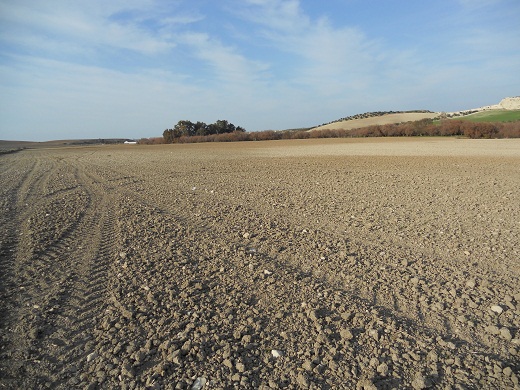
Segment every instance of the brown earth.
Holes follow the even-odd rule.
[[[520,140],[362,139],[279,141],[249,143],[148,146],[108,146],[28,150],[0,156],[0,275],[1,313],[0,388],[27,389],[115,388],[130,389],[305,388],[383,389],[402,388],[500,389],[519,388],[520,329]]]

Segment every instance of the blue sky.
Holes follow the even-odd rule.
[[[398,0],[97,0],[82,1],[58,0],[0,0],[0,139],[37,140],[122,137],[133,138],[158,136],[182,119],[211,123],[219,119],[225,119],[250,131],[313,126],[346,116],[369,111],[427,109],[434,111],[453,111],[497,103],[504,97],[520,95],[520,2],[516,0],[448,0],[426,1]]]

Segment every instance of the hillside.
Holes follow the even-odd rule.
[[[391,113],[378,116],[373,116],[367,115],[366,117],[359,119],[350,119],[339,121],[316,127],[311,130],[322,130],[329,129],[333,130],[340,129],[349,130],[368,126],[381,125],[399,123],[403,122],[416,121],[427,118],[431,119],[439,116],[441,114],[427,111],[423,111],[421,112],[409,112]]]
[[[503,98],[498,104],[485,106],[473,109],[450,112],[447,113],[433,112],[425,110],[388,112],[374,112],[355,115],[330,122],[330,123],[315,127],[310,131],[319,130],[349,130],[371,126],[393,124],[405,122],[416,121],[423,119],[432,119],[440,117],[453,118],[471,117],[472,120],[479,121],[510,121],[520,119],[520,96]]]
[[[467,121],[478,122],[509,122],[516,121],[520,120],[520,110],[493,109],[493,110],[480,111],[461,117],[453,118]]]

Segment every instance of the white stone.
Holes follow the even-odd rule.
[[[496,313],[499,314],[501,314],[503,312],[503,308],[501,306],[497,305],[493,305],[492,307],[491,305],[491,310]]]
[[[272,356],[276,358],[278,358],[282,356],[283,356],[283,352],[282,351],[273,349],[271,352]]]
[[[97,352],[93,352],[88,355],[87,356],[87,362],[91,362],[92,361],[98,356]]]
[[[199,390],[203,388],[206,383],[206,379],[204,377],[200,377],[196,379],[192,385],[191,390]]]

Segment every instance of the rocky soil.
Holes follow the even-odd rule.
[[[19,389],[278,389],[428,389],[519,389],[520,367],[520,140],[316,140],[156,146],[116,146],[30,150],[0,156],[0,336],[0,388]]]

